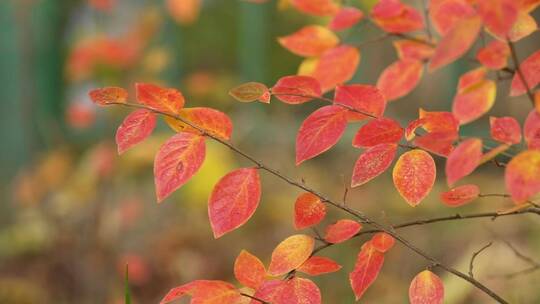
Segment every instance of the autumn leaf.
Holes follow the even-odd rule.
[[[94,103],[98,105],[106,105],[112,103],[126,103],[128,97],[128,93],[125,89],[118,87],[106,87],[104,88],[96,89],[89,92],[89,96]]]
[[[173,136],[162,145],[157,153],[154,163],[154,176],[156,188],[157,199],[159,203],[184,184],[198,171],[204,160],[205,156],[205,144],[204,137],[190,133],[181,132]]]
[[[507,35],[510,41],[516,42],[530,35],[538,30],[538,26],[535,19],[531,15],[524,11],[519,11],[517,20]],[[506,40],[506,37],[496,37],[501,40]]]
[[[378,251],[382,253],[384,253],[391,249],[394,245],[395,243],[395,239],[390,235],[384,232],[378,232],[372,237],[371,242],[372,246]]]
[[[396,188],[402,197],[406,200],[408,204],[414,207],[420,203],[429,193],[434,185],[436,174],[435,164],[433,158],[426,152],[422,150],[416,149],[407,152],[401,155],[394,167],[393,172],[393,181]]]
[[[429,59],[434,53],[434,47],[425,43],[415,41],[406,39],[401,40],[394,40],[393,45],[396,50],[399,59],[413,59],[423,61]]]
[[[376,279],[384,263],[384,255],[380,251],[376,250],[370,240],[362,245],[362,247],[357,257],[356,263],[353,270],[349,275],[349,280],[357,301],[360,299],[367,289]]]
[[[462,93],[468,89],[472,86],[484,80],[486,76],[487,70],[485,67],[479,67],[477,68],[469,71],[461,75],[458,82],[458,88],[457,92]]]
[[[505,184],[513,199],[516,204],[521,204],[523,203],[532,196],[540,192],[540,150],[527,150],[520,153],[511,160],[507,165],[505,171]]]
[[[360,155],[354,166],[351,183],[351,187],[356,187],[364,184],[381,174],[389,168],[396,154],[397,149],[397,145],[395,144],[382,143],[382,144],[377,145],[370,148]]]
[[[490,80],[482,80],[477,83],[469,87],[455,96],[453,102],[452,111],[453,115],[457,118],[460,124],[467,124],[479,118],[491,109],[496,99],[496,85],[494,81]]]
[[[178,116],[184,119],[208,133],[218,137],[224,140],[230,139],[233,127],[230,118],[224,113],[211,108],[201,107],[196,107],[192,108],[184,108],[180,110]],[[177,132],[187,132],[197,134],[201,134],[201,131],[175,118],[167,116],[165,120],[170,127]]]
[[[376,24],[385,31],[391,33],[404,33],[422,29],[424,26],[422,15],[412,7],[395,0],[381,0],[372,8],[371,16]]]
[[[508,32],[510,31],[518,16],[518,2],[513,0],[477,0],[477,9],[488,31],[500,37],[506,37]]]
[[[263,264],[257,257],[245,250],[242,250],[238,256],[234,264],[234,274],[237,280],[242,284],[247,287],[251,288],[256,289],[264,282],[266,274],[265,268]]]
[[[434,111],[426,111],[421,108],[419,110],[419,115],[420,119],[423,119],[422,127],[428,132],[442,132],[457,133],[459,128],[459,123],[455,116],[451,112],[447,112],[441,111],[440,112]]]
[[[268,269],[268,273],[273,276],[278,276],[287,273],[292,270],[296,269],[304,263],[310,256],[314,247],[314,240],[311,236],[299,234],[289,237],[280,243],[274,250],[271,257],[271,261]]]
[[[296,164],[298,165],[306,160],[314,157],[326,151],[336,144],[344,132],[347,124],[346,114],[347,110],[339,106],[325,106],[317,110],[307,117],[299,129],[296,140]]]
[[[166,0],[166,6],[171,17],[178,23],[184,25],[189,25],[194,23],[198,19],[201,7],[202,1],[200,0]]]
[[[334,16],[328,26],[332,30],[337,31],[341,31],[349,28],[353,26],[359,22],[364,16],[362,11],[354,7],[342,7]]]
[[[300,272],[302,272],[312,276],[316,276],[329,273],[335,272],[343,268],[333,260],[329,258],[325,257],[317,256],[312,256],[297,269]]]
[[[240,85],[234,88],[229,91],[229,95],[236,99],[237,101],[244,102],[251,102],[259,100],[264,101],[267,94],[269,94],[269,90],[264,84],[256,82],[249,82]]]
[[[524,129],[523,131],[525,140],[529,149],[540,149],[540,114],[536,110],[532,110],[528,115],[525,121],[524,125]]]
[[[443,36],[447,34],[456,24],[458,22],[464,18],[470,17],[476,15],[475,9],[465,0],[443,0],[441,1],[430,1],[429,10],[429,16],[433,25],[437,32]]]
[[[402,59],[397,61],[386,68],[379,77],[377,82],[377,86],[381,91],[388,101],[394,100],[404,96],[411,92],[418,84],[423,74],[423,65],[421,61],[413,59]]]
[[[215,238],[218,238],[231,231],[245,224],[254,213],[258,206],[261,195],[261,187],[259,174],[257,168],[242,168],[233,171],[222,177],[214,187],[209,199],[208,206],[208,211],[210,222],[213,232]]]
[[[453,185],[457,181],[473,172],[479,164],[482,156],[482,140],[476,138],[472,138],[464,141],[457,146],[450,154],[447,160],[445,169],[448,185]]]
[[[522,62],[519,67],[527,84],[529,88],[533,88],[540,83],[540,51],[536,51]],[[511,85],[511,89],[510,96],[518,96],[523,94],[526,92],[526,88],[519,74],[520,73],[515,73]]]
[[[272,94],[282,101],[289,104],[299,104],[304,103],[321,96],[322,92],[320,84],[317,79],[309,76],[286,76],[279,79],[276,84],[272,88]]]
[[[324,239],[329,243],[340,243],[345,241],[351,238],[359,232],[362,227],[362,225],[356,221],[346,219],[342,219],[331,225],[327,226],[325,235]]]
[[[337,85],[344,83],[351,79],[355,73],[361,57],[358,49],[347,45],[342,45],[327,51],[320,56],[312,72],[307,76],[312,76],[320,82],[323,92],[326,92],[332,89]]]
[[[334,103],[338,105],[354,109],[355,111],[349,109],[347,117],[349,121],[356,121],[372,117],[379,117],[383,115],[386,107],[386,101],[380,90],[373,86],[370,85],[355,84],[351,85],[346,85],[338,86],[335,92]]]
[[[223,304],[235,304],[240,300],[241,296],[239,292],[232,284],[223,281],[203,280],[197,280],[171,289],[160,302],[160,304],[165,304],[170,303],[187,295],[192,297],[191,303],[210,304],[218,303]]]
[[[322,302],[320,290],[315,283],[308,279],[302,278],[294,277],[285,281],[276,280],[267,282],[253,295],[258,298],[273,304],[321,304]],[[251,304],[260,304],[260,302],[252,299]]]
[[[448,157],[454,148],[453,144],[458,138],[457,133],[453,132],[430,132],[426,134],[415,138],[413,144],[419,148],[423,149],[434,154],[444,157]]]
[[[518,122],[515,118],[507,116],[498,118],[496,117],[490,117],[490,133],[492,138],[497,141],[507,144],[511,145],[520,143],[522,138],[521,134],[521,130],[520,126]]]
[[[435,274],[428,270],[425,270],[417,275],[412,281],[409,288],[409,300],[411,304],[442,304],[444,299],[444,287],[442,282],[440,278]]]
[[[389,118],[383,117],[371,120],[361,127],[356,134],[353,140],[352,145],[355,147],[370,147],[384,143],[398,143],[401,139],[403,137],[404,131],[398,122]]]
[[[452,207],[456,207],[461,206],[470,202],[478,198],[480,194],[480,190],[478,186],[472,184],[469,184],[456,187],[440,194],[440,198],[443,203],[448,206]]]
[[[491,69],[498,70],[503,68],[507,66],[508,57],[510,56],[510,49],[507,43],[497,40],[493,40],[488,44],[484,47],[479,50],[476,56],[477,60],[483,65]]]
[[[332,0],[290,0],[291,4],[297,9],[301,12],[312,15],[319,16],[327,16],[335,14],[339,10],[339,6]]]
[[[156,119],[155,114],[150,111],[144,109],[140,109],[133,112],[127,116],[119,127],[116,133],[116,141],[118,149],[118,154],[122,154],[126,151],[144,140],[151,135],[156,125]]]
[[[160,111],[171,114],[178,114],[181,108],[183,108],[185,101],[183,96],[178,90],[171,88],[163,88],[156,85],[143,83],[136,83],[136,93],[138,102],[151,108]]]
[[[453,28],[441,39],[437,46],[434,54],[429,64],[429,70],[433,71],[446,65],[456,60],[467,52],[474,42],[481,28],[482,22],[479,16],[473,16],[471,17],[464,18],[457,22]]]
[[[322,54],[326,51],[338,45],[339,39],[332,31],[325,27],[317,25],[310,25],[302,28],[296,32],[289,35],[278,38],[278,42],[285,48],[296,55],[307,57],[318,56]]]
[[[307,192],[300,195],[297,199],[295,203],[294,212],[294,224],[296,229],[302,229],[316,225],[322,220],[323,220],[326,214],[326,207],[324,203],[322,203],[321,199],[313,194],[308,192]]]

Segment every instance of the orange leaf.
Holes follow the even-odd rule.
[[[312,15],[319,16],[327,16],[335,14],[338,11],[339,7],[333,0],[290,0],[293,5],[301,12]]]
[[[452,112],[461,124],[466,124],[479,118],[490,110],[495,102],[496,94],[496,85],[494,81],[490,80],[483,80],[470,86],[466,89],[455,96],[453,101]]]
[[[322,92],[320,84],[317,79],[309,76],[286,76],[279,79],[276,84],[272,88],[272,94],[282,101],[289,104],[299,104],[304,103],[321,96]]]
[[[498,118],[494,117],[490,117],[490,131],[491,137],[497,141],[508,144],[517,144],[521,142],[521,130],[520,126],[518,122],[515,118],[511,117],[502,117]]]
[[[340,243],[345,241],[351,238],[359,232],[363,225],[355,221],[346,219],[342,219],[331,225],[327,226],[326,233],[324,238],[327,242],[332,243]]]
[[[368,118],[369,117],[379,117],[383,115],[386,107],[386,100],[380,91],[376,87],[369,85],[354,84],[352,85],[348,85],[338,86],[335,92],[334,103],[337,104],[346,106],[355,109],[358,113],[348,109],[348,121],[356,121]]]
[[[425,26],[421,14],[412,7],[395,0],[380,0],[373,8],[371,15],[375,23],[385,31],[392,33],[402,33],[409,32],[421,29]]]
[[[482,22],[478,16],[474,16],[470,17],[464,18],[456,23],[454,27],[444,36],[437,46],[429,65],[429,70],[433,71],[446,65],[456,60],[467,52],[474,42],[481,28]]]
[[[488,70],[484,67],[481,67],[474,69],[467,72],[461,75],[459,79],[458,86],[458,93],[462,93],[473,85],[477,84],[485,78],[487,71]]]
[[[457,181],[473,172],[479,164],[482,157],[482,140],[473,138],[464,141],[457,146],[450,154],[447,160],[445,169],[448,185],[453,185]]]
[[[329,50],[322,54],[317,63],[311,75],[320,81],[323,92],[326,92],[334,88],[336,85],[341,84],[351,79],[354,75],[361,58],[359,50],[351,46],[343,45]]]
[[[479,197],[480,191],[479,187],[475,185],[471,184],[462,185],[440,194],[440,198],[443,203],[451,207],[457,207],[469,203]]]
[[[321,298],[320,290],[311,280],[303,278],[294,277],[286,281],[276,280],[265,282],[261,288],[256,292],[254,296],[269,303],[276,304],[321,304],[322,299]],[[252,300],[250,304],[260,304],[260,301]]]
[[[242,284],[247,287],[251,288],[256,289],[264,282],[266,274],[265,268],[262,262],[255,256],[243,249],[238,256],[234,264],[234,274],[237,280]]]
[[[538,30],[537,24],[534,18],[529,14],[521,10],[518,14],[518,18],[509,32],[508,37],[512,42],[516,42],[528,36]],[[502,40],[505,40],[505,37],[496,37]]]
[[[181,108],[183,108],[185,101],[183,96],[178,90],[171,88],[163,88],[156,85],[143,83],[136,83],[136,93],[138,102],[144,105],[148,106],[153,109],[172,114],[178,114]]]
[[[540,150],[527,150],[520,153],[511,160],[507,165],[505,171],[505,180],[506,186],[516,204],[520,204],[523,203],[532,196],[540,192]]]
[[[346,116],[347,110],[339,106],[325,106],[317,110],[307,117],[299,129],[296,140],[296,164],[298,165],[306,160],[314,157],[326,151],[335,145],[344,132],[347,124]]]
[[[426,131],[431,132],[450,132],[457,133],[459,128],[459,124],[457,119],[452,113],[448,112],[436,112],[426,111],[421,108],[419,110],[419,117],[425,121],[422,126]]]
[[[440,278],[435,274],[428,270],[425,270],[417,275],[412,281],[409,288],[409,300],[411,304],[442,304],[444,299],[444,287],[442,282]]]
[[[382,253],[384,253],[391,249],[394,245],[395,244],[395,240],[392,236],[388,234],[383,232],[379,232],[374,235],[371,240],[371,243],[376,250]]]
[[[396,50],[397,54],[400,59],[414,59],[422,61],[430,58],[434,53],[434,47],[431,46],[424,43],[419,42],[411,40],[403,39],[405,40],[396,40],[392,42]]]
[[[529,88],[533,88],[540,83],[540,51],[536,51],[521,63],[519,67],[522,73]],[[515,73],[514,77],[511,84],[511,96],[518,96],[524,94],[526,90],[525,86],[519,74]]]
[[[295,202],[294,219],[294,224],[296,229],[303,229],[311,226],[316,225],[325,217],[326,213],[326,208],[325,204],[321,202],[320,198],[310,193],[306,192],[299,196]]]
[[[351,187],[356,187],[364,184],[381,174],[389,168],[396,154],[397,149],[397,145],[395,144],[382,143],[382,144],[377,145],[370,148],[360,155],[354,166],[351,183]]]
[[[349,275],[349,279],[357,301],[360,299],[370,285],[375,281],[384,263],[384,254],[377,250],[369,240],[368,242],[364,243],[358,255],[354,269]]]
[[[454,26],[457,22],[464,18],[470,17],[475,15],[475,11],[473,7],[465,0],[440,0],[438,1],[430,1],[429,10],[429,16],[434,27],[442,36],[446,35]]]
[[[412,91],[418,84],[423,74],[423,65],[421,61],[413,59],[402,59],[397,61],[386,68],[378,78],[377,85],[388,101],[394,100],[406,95]]]
[[[143,141],[151,135],[156,125],[156,118],[154,113],[144,109],[140,109],[133,112],[127,116],[119,127],[116,133],[116,141],[118,149],[118,153],[122,154],[130,148]]]
[[[393,181],[396,188],[402,197],[406,200],[408,204],[414,207],[420,203],[429,193],[433,187],[436,175],[436,170],[433,158],[426,152],[422,150],[416,149],[407,152],[400,156],[393,170]]]
[[[403,136],[404,131],[398,122],[392,119],[381,117],[370,121],[361,127],[354,137],[352,145],[355,147],[369,147],[385,143],[398,143]]]
[[[297,55],[306,57],[317,56],[334,47],[339,43],[339,38],[331,31],[325,27],[317,25],[310,25],[302,28],[296,32],[289,35],[278,38],[278,42],[285,48],[291,52]]]
[[[354,7],[343,7],[337,12],[331,21],[329,25],[330,30],[339,31],[347,29],[353,26],[359,22],[364,16],[362,11]]]
[[[533,110],[528,114],[524,126],[524,137],[529,149],[540,149],[540,115],[537,111]]]
[[[118,87],[106,87],[104,88],[96,89],[89,92],[89,96],[94,103],[100,105],[106,105],[112,103],[126,103],[128,95],[128,93],[125,89]]]
[[[482,18],[488,31],[493,33],[498,36],[502,37],[506,37],[508,32],[510,31],[518,16],[518,2],[513,0],[477,0],[477,9],[479,14]]]
[[[224,113],[211,108],[201,107],[196,107],[192,108],[185,108],[181,109],[178,115],[179,116],[190,122],[194,125],[199,127],[209,133],[222,139],[226,140],[230,139],[232,131],[232,123],[229,117]],[[187,132],[197,134],[201,134],[200,131],[177,119],[167,116],[166,115],[165,120],[172,129],[178,132]]]
[[[510,49],[507,43],[498,40],[494,40],[485,47],[479,50],[476,56],[477,60],[482,64],[487,67],[496,70],[501,69],[507,66],[507,61],[510,54]]]
[[[268,88],[264,84],[256,82],[249,82],[240,85],[234,88],[229,91],[229,95],[241,102],[252,102],[258,100],[260,100],[266,103],[265,97],[269,92]]]
[[[201,280],[198,280],[176,287],[170,290],[165,297],[161,300],[160,304],[167,304],[181,298],[186,295],[190,295],[192,298],[191,303],[210,304],[220,303],[221,304],[236,304],[241,298],[239,291],[230,283],[222,281]]]
[[[233,171],[222,177],[214,187],[209,199],[208,206],[208,212],[213,232],[215,238],[218,238],[231,231],[245,224],[253,214],[257,208],[261,197],[261,187],[259,174],[257,168],[242,168]]]
[[[278,276],[287,273],[292,270],[296,269],[304,263],[310,256],[313,250],[314,244],[314,239],[307,235],[298,234],[300,235],[294,235],[289,237],[280,243],[273,251],[269,268],[268,273],[273,276]]]
[[[447,157],[451,153],[454,148],[452,143],[458,138],[458,134],[454,132],[431,132],[424,135],[417,137],[413,142],[416,146],[430,152],[443,157]]]
[[[338,264],[330,258],[317,256],[312,256],[303,264],[298,268],[298,271],[314,276],[335,272],[341,269],[341,265]]]
[[[157,199],[159,203],[185,183],[196,173],[204,161],[205,155],[205,142],[203,136],[182,132],[173,136],[162,145],[157,153],[154,163],[154,178],[155,180]]]

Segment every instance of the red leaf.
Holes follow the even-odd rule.
[[[412,91],[418,84],[423,74],[423,65],[421,61],[413,59],[402,59],[397,61],[386,68],[378,78],[377,85],[388,101],[394,100],[406,95]]]
[[[208,208],[208,212],[213,232],[215,238],[218,238],[231,231],[245,224],[253,214],[257,208],[261,197],[261,188],[258,170],[254,168],[241,168],[233,171],[221,178],[215,186],[209,199]]]
[[[525,122],[524,127],[524,137],[529,149],[540,149],[540,114],[536,110],[532,110],[528,115]]]
[[[154,163],[154,178],[155,180],[157,199],[159,203],[185,183],[196,173],[204,161],[205,155],[205,144],[204,137],[190,133],[181,132],[173,136],[162,145],[157,153]]]
[[[317,110],[307,117],[300,128],[296,140],[296,164],[298,165],[306,160],[314,157],[326,151],[336,144],[344,132],[347,124],[346,115],[348,111],[339,106],[326,106]]]
[[[496,70],[501,69],[507,66],[508,58],[510,54],[510,49],[507,43],[498,40],[494,40],[483,48],[480,49],[477,54],[476,57],[479,62],[488,68]]]
[[[320,198],[310,193],[306,192],[299,196],[295,202],[294,223],[296,229],[302,229],[318,224],[325,217],[326,213],[326,208],[325,204],[321,202]]]
[[[477,68],[467,72],[460,76],[458,84],[458,93],[462,93],[473,85],[474,85],[485,79],[486,74],[487,72],[486,68],[482,67],[478,67],[480,68]]]
[[[520,153],[511,160],[507,165],[505,171],[505,180],[506,186],[512,197],[515,203],[519,204],[523,203],[532,196],[540,192],[540,150],[527,150]]]
[[[397,148],[397,144],[391,144],[383,143],[370,148],[362,154],[361,154],[354,166],[351,184],[351,187],[356,187],[364,184],[381,174],[389,168],[396,154]]]
[[[136,83],[136,93],[138,102],[151,108],[160,111],[167,113],[174,114],[178,114],[181,108],[183,108],[185,101],[183,96],[178,90],[171,88],[163,88],[156,85],[143,83]]]
[[[201,280],[197,280],[174,288],[169,291],[165,297],[161,300],[160,304],[165,304],[170,303],[186,295],[190,295],[192,298],[191,303],[210,304],[216,303],[225,304],[234,304],[240,300],[241,296],[238,290],[230,283],[221,281]]]
[[[351,238],[359,232],[363,225],[355,221],[346,219],[342,219],[331,225],[327,226],[326,233],[324,238],[327,242],[332,243],[340,243],[345,241]]]
[[[127,116],[119,127],[116,133],[116,141],[118,149],[118,153],[122,154],[130,148],[143,141],[151,135],[156,125],[156,116],[151,112],[144,109],[140,109],[133,112]]]
[[[483,80],[470,86],[455,96],[453,101],[452,112],[461,124],[466,124],[479,118],[490,110],[495,102],[496,94],[496,85],[494,81],[490,80]]]
[[[412,281],[409,288],[409,300],[411,304],[442,304],[444,299],[444,287],[442,282],[440,278],[435,274],[428,270],[425,270],[417,275]]]
[[[106,87],[104,88],[96,89],[89,92],[89,96],[94,103],[100,105],[106,105],[112,103],[126,103],[128,95],[128,93],[125,89],[118,87]]]
[[[321,296],[319,288],[309,279],[295,277],[286,281],[270,281],[264,284],[260,291],[255,292],[255,297],[256,297],[273,304],[321,304]],[[260,304],[260,302],[252,299],[251,304]]]
[[[521,142],[521,129],[519,124],[515,118],[511,117],[502,117],[498,118],[494,117],[490,117],[490,133],[492,138],[499,142],[512,145],[513,144],[517,144]]]
[[[476,16],[464,18],[457,22],[455,26],[444,36],[437,46],[429,65],[429,70],[433,71],[446,65],[454,61],[467,52],[474,42],[481,28],[482,23],[480,18]]]
[[[291,0],[291,4],[295,6],[298,10],[304,13],[317,16],[326,16],[335,14],[338,11],[339,7],[333,0]]]
[[[347,29],[353,26],[359,22],[364,16],[362,11],[354,7],[342,7],[336,14],[331,21],[329,25],[330,30],[339,31]]]
[[[531,55],[520,64],[520,69],[527,83],[529,88],[533,88],[540,83],[540,51],[536,51],[535,53]],[[511,96],[518,96],[524,94],[526,90],[525,86],[521,78],[518,73],[515,73],[514,77],[511,84]]]
[[[473,138],[464,141],[457,146],[450,154],[447,160],[445,169],[448,185],[453,185],[457,181],[473,172],[479,164],[482,157],[482,140]]]
[[[299,104],[304,103],[321,96],[322,92],[320,84],[317,79],[309,76],[286,76],[279,79],[277,83],[272,88],[272,94],[282,101],[289,104]]]
[[[462,185],[440,194],[440,198],[443,203],[451,207],[457,207],[468,203],[474,200],[479,197],[480,191],[479,187],[475,185],[471,184]]]
[[[234,266],[234,274],[236,278],[239,282],[245,286],[250,288],[257,289],[264,281],[266,274],[265,268],[263,264],[257,257],[246,251],[242,250],[236,260]]]
[[[404,4],[396,0],[380,0],[374,7],[371,13],[371,15],[375,23],[385,31],[392,33],[402,33],[409,32],[421,29],[425,26],[421,14],[412,7]]]
[[[341,84],[351,79],[355,73],[361,57],[358,49],[347,45],[342,45],[329,50],[322,54],[318,61],[311,75],[320,82],[323,92],[326,92],[332,89],[337,85]]]
[[[355,109],[357,112],[350,110],[347,116],[349,121],[355,121],[365,119],[369,117],[378,117],[382,116],[386,107],[386,100],[380,91],[376,87],[369,85],[353,84],[355,85],[348,85],[338,86],[335,92],[334,103],[337,104],[346,106]]]
[[[392,42],[397,52],[398,57],[401,59],[414,59],[422,61],[430,58],[434,53],[434,47],[431,46],[424,43],[406,39],[402,40],[396,40]]]
[[[453,132],[431,132],[424,135],[417,137],[413,142],[416,146],[434,154],[444,157],[448,157],[448,156],[452,151],[454,149],[453,144],[458,138],[457,134]]]
[[[294,235],[289,237],[280,243],[274,250],[272,254],[271,261],[269,266],[268,273],[273,276],[279,276],[297,268],[303,264],[310,256],[313,251],[314,245],[314,239],[307,235],[298,234],[300,235]]]
[[[474,16],[476,13],[473,7],[465,0],[443,0],[439,1],[430,1],[429,10],[429,16],[434,27],[442,36],[446,35],[454,26],[458,22],[464,18]]]
[[[524,38],[537,31],[538,27],[536,21],[531,15],[524,11],[519,11],[517,20],[514,24],[512,28],[508,33],[508,37],[511,42],[516,42]],[[506,37],[497,37],[497,38],[505,41]]]
[[[392,119],[381,117],[370,121],[361,127],[354,137],[352,145],[355,147],[369,147],[385,143],[398,143],[403,136],[404,131],[398,122]]]
[[[518,2],[513,0],[477,0],[477,10],[489,32],[491,32],[500,37],[506,37],[508,32],[510,31],[518,16]]]
[[[371,240],[371,243],[376,250],[382,253],[384,253],[391,249],[394,245],[395,244],[395,240],[392,236],[388,234],[383,232],[379,232],[374,235]]]
[[[459,124],[457,119],[452,113],[448,112],[432,112],[421,109],[419,111],[419,117],[425,121],[422,126],[426,131],[431,132],[452,132],[457,133],[459,128]]]
[[[233,127],[230,118],[224,113],[211,108],[201,107],[197,107],[193,108],[185,108],[181,109],[178,115],[179,116],[204,130],[208,133],[225,140],[230,139]],[[165,120],[171,128],[178,132],[187,132],[197,134],[201,134],[200,131],[181,121],[166,115]]]
[[[342,267],[330,258],[317,256],[313,256],[298,268],[298,271],[314,276],[335,272],[341,269]]]
[[[378,275],[384,262],[384,254],[374,248],[370,240],[369,242],[364,243],[358,255],[354,269],[349,275],[349,279],[357,301],[360,299],[370,285],[374,282]]]
[[[396,188],[402,197],[406,200],[408,204],[414,207],[420,203],[429,193],[434,185],[436,174],[435,164],[433,158],[426,152],[422,150],[416,149],[407,152],[400,156],[393,170],[393,181]]]
[[[296,32],[287,36],[279,37],[278,41],[284,48],[297,55],[307,57],[318,56],[330,49],[335,47],[339,42],[339,38],[331,31],[325,27],[317,25],[310,25],[302,28]]]

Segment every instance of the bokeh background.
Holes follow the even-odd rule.
[[[351,125],[341,143],[326,154],[294,167],[294,136],[303,118],[322,104],[315,102],[297,107],[283,104],[239,104],[226,94],[230,88],[244,81],[258,81],[271,85],[281,76],[294,74],[301,59],[281,48],[275,39],[310,23],[326,24],[327,19],[307,17],[276,0],[260,4],[237,0],[185,0],[177,7],[160,0],[1,0],[0,5],[0,169],[0,303],[123,303],[124,265],[130,264],[130,282],[134,303],[156,303],[171,288],[195,279],[218,279],[234,281],[231,268],[240,250],[245,248],[268,263],[273,246],[295,231],[292,222],[293,203],[299,191],[263,173],[263,202],[252,219],[240,229],[214,241],[207,218],[206,200],[215,182],[229,170],[249,164],[217,144],[208,143],[207,161],[197,176],[162,204],[156,204],[152,173],[153,156],[162,142],[174,133],[161,122],[154,136],[121,157],[117,155],[113,135],[127,110],[95,108],[86,94],[92,88],[115,85],[130,88],[133,97],[133,82],[151,82],[181,89],[189,106],[209,106],[227,112],[234,121],[233,143],[288,175],[303,180],[339,200],[350,182],[351,168],[360,152],[349,145],[359,124]],[[528,267],[504,241],[540,262],[540,222],[538,216],[527,215],[490,220],[458,221],[402,230],[404,235],[443,261],[466,272],[471,254],[490,241],[494,244],[477,258],[475,276],[514,303],[540,303],[539,271],[509,278],[504,276]],[[441,205],[437,194],[447,188],[442,177],[429,197],[419,207],[411,208],[395,192],[388,172],[367,185],[348,191],[346,203],[387,224],[422,218],[512,208],[512,203],[502,199],[482,199],[457,210]],[[415,92],[389,105],[387,115],[405,123],[417,117],[419,107],[429,110],[449,110],[459,75],[476,65],[466,58],[434,74],[427,74]],[[362,303],[406,303],[408,286],[413,276],[430,265],[401,246],[396,246],[388,255],[380,277],[363,298]],[[357,239],[323,252],[345,266],[340,272],[315,278],[322,290],[324,303],[354,303],[347,276],[364,239]],[[388,39],[362,46],[362,62],[352,82],[373,84],[382,70],[397,58]],[[491,115],[514,115],[522,122],[531,107],[525,98],[508,98],[508,80],[498,81],[498,99]],[[447,303],[492,303],[486,297],[459,280],[441,273],[446,285]],[[480,185],[483,193],[503,193],[502,169],[486,165],[466,181]],[[363,23],[339,34],[345,42],[357,43],[381,36],[377,28]],[[517,44],[522,59],[540,47],[540,35],[535,33]],[[464,127],[463,135],[489,137],[487,117]],[[343,1],[367,12],[376,0]],[[347,215],[332,211],[325,224]],[[421,1],[405,1],[420,8]],[[440,170],[445,162],[436,158]]]

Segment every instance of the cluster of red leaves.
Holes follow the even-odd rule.
[[[531,111],[522,128],[517,120],[511,117],[490,117],[490,135],[500,146],[488,148],[480,138],[462,138],[459,133],[460,127],[485,115],[495,103],[496,82],[488,78],[488,70],[501,71],[507,67],[512,44],[536,30],[536,24],[530,13],[540,1],[482,0],[437,0],[430,3],[428,19],[441,38],[435,39],[409,33],[425,29],[426,22],[416,9],[398,0],[380,0],[369,14],[369,20],[388,33],[403,38],[394,42],[398,59],[383,71],[375,86],[366,84],[345,84],[355,73],[361,57],[357,47],[343,43],[336,32],[352,27],[366,16],[358,8],[342,6],[334,0],[289,0],[299,12],[329,18],[327,25],[308,25],[293,33],[279,38],[278,42],[294,54],[305,57],[297,75],[281,77],[271,89],[262,83],[250,82],[234,87],[229,94],[241,102],[270,102],[273,97],[287,104],[296,105],[318,100],[331,103],[315,110],[301,124],[296,137],[296,165],[300,164],[325,152],[337,144],[349,124],[363,122],[353,139],[352,146],[362,150],[352,170],[351,187],[361,186],[385,172],[395,162],[391,176],[396,189],[409,205],[416,206],[430,194],[436,179],[436,167],[433,155],[445,158],[445,176],[451,189],[440,194],[440,200],[450,207],[461,206],[481,196],[479,187],[471,184],[453,186],[472,173],[480,166],[525,139],[528,148],[513,157],[505,168],[506,187],[515,204],[522,204],[540,192],[540,107],[540,93],[536,92],[537,109]],[[136,84],[137,104],[128,104],[139,109],[128,115],[117,131],[118,152],[123,153],[149,136],[156,125],[156,114],[160,114],[177,133],[163,144],[155,158],[154,169],[157,198],[160,202],[188,181],[199,169],[205,159],[205,138],[209,136],[223,143],[231,138],[232,123],[226,114],[210,108],[184,108],[185,99],[179,91],[148,84]],[[315,238],[302,233],[288,237],[275,247],[267,267],[255,256],[243,250],[235,262],[234,273],[238,281],[252,292],[245,294],[229,282],[198,280],[172,289],[161,302],[168,303],[186,295],[192,296],[192,303],[257,303],[261,301],[282,304],[318,304],[322,302],[321,292],[314,282],[298,275],[314,276],[339,271],[341,266],[329,258],[314,255]],[[460,76],[451,112],[419,111],[419,117],[403,127],[398,121],[383,116],[388,102],[409,94],[418,84],[424,73],[424,64],[432,72],[453,62],[468,52],[482,30],[488,32],[493,39],[476,53],[476,57],[481,66]],[[207,203],[210,223],[216,239],[242,226],[256,211],[262,195],[258,168],[241,168],[226,174],[215,186]],[[387,233],[378,233],[362,245],[349,279],[356,298],[360,299],[382,269],[385,253],[394,246],[395,239]],[[302,229],[322,224],[326,215],[326,203],[312,193],[303,193],[297,198],[294,208],[294,227]],[[444,290],[441,280],[427,269],[413,278],[409,290],[410,303],[443,303]],[[540,52],[536,51],[521,63],[511,83],[511,96],[523,95],[540,83]],[[342,219],[326,226],[324,236],[317,239],[327,245],[341,243],[361,234],[362,224],[349,219]],[[121,88],[104,88],[90,92],[91,100],[100,105],[127,103],[127,92]],[[322,95],[334,89],[333,99]]]

